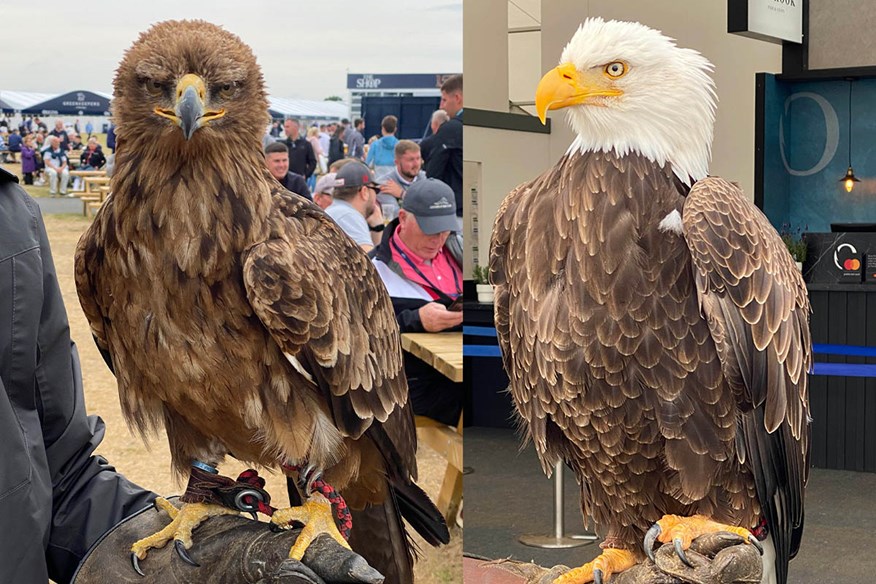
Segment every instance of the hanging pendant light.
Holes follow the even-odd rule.
[[[844,183],[845,189],[848,193],[852,191],[855,183],[861,181],[854,174],[853,168],[849,165],[846,175],[839,181]]]
[[[850,192],[853,190],[855,183],[861,181],[855,176],[851,161],[851,145],[852,123],[852,112],[851,107],[852,87],[853,79],[849,77],[849,94],[848,117],[848,150],[849,166],[846,174],[839,182],[844,183],[845,191]]]

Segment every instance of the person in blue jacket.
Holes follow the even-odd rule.
[[[366,159],[366,164],[374,169],[376,180],[380,182],[382,178],[393,171],[395,166],[395,146],[398,144],[399,140],[395,135],[397,128],[398,120],[394,115],[389,115],[384,117],[381,123],[381,127],[382,137],[371,144],[368,151]]]

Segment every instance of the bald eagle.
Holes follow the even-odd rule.
[[[142,432],[165,428],[175,470],[190,477],[184,507],[169,527],[153,538],[135,543],[131,551],[137,559],[172,539],[185,560],[193,528],[208,515],[225,512],[214,495],[229,483],[214,472],[226,455],[282,471],[300,483],[306,507],[275,512],[271,521],[284,528],[293,520],[308,524],[289,555],[299,560],[312,539],[323,531],[348,546],[332,516],[336,513],[346,521],[345,506],[368,516],[354,525],[349,543],[392,582],[411,582],[412,555],[401,518],[402,513],[430,544],[448,541],[448,532],[439,511],[416,485],[416,436],[407,394],[397,325],[388,295],[368,258],[317,205],[283,188],[266,170],[261,146],[268,106],[262,74],[250,49],[237,36],[204,21],[170,21],[153,25],[126,53],[115,76],[113,110],[118,146],[110,197],[78,244],[75,263],[78,294],[98,345],[117,377],[122,409],[129,423]]]
[[[562,582],[599,581],[638,562],[656,541],[677,542],[681,557],[694,536],[721,529],[749,537],[751,528],[766,534],[765,575],[786,582],[788,561],[798,551],[803,525],[803,492],[808,474],[809,435],[807,375],[811,362],[808,297],[803,279],[775,230],[735,184],[707,175],[716,99],[709,61],[643,24],[592,18],[583,23],[563,51],[559,65],[543,77],[536,92],[536,108],[543,121],[547,110],[565,108],[577,137],[558,163],[534,180],[515,188],[501,205],[491,238],[490,272],[495,288],[495,321],[513,398],[527,437],[531,439],[547,474],[557,460],[571,466],[580,482],[582,511],[604,537],[602,556],[568,574]]]

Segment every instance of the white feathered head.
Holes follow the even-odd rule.
[[[568,108],[569,123],[578,135],[570,150],[593,151],[615,151],[620,155],[637,152],[661,165],[669,161],[677,177],[687,184],[706,176],[710,159],[716,100],[711,63],[697,51],[677,47],[674,40],[655,30],[638,23],[590,18],[583,23],[565,48],[558,66],[543,77],[536,92],[536,108],[543,123],[549,109]]]

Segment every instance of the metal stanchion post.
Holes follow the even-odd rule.
[[[527,546],[551,549],[560,549],[584,546],[594,542],[597,538],[596,534],[564,535],[564,515],[563,474],[564,466],[561,461],[556,463],[554,470],[554,536],[536,535],[523,535],[518,538],[519,542]]]

